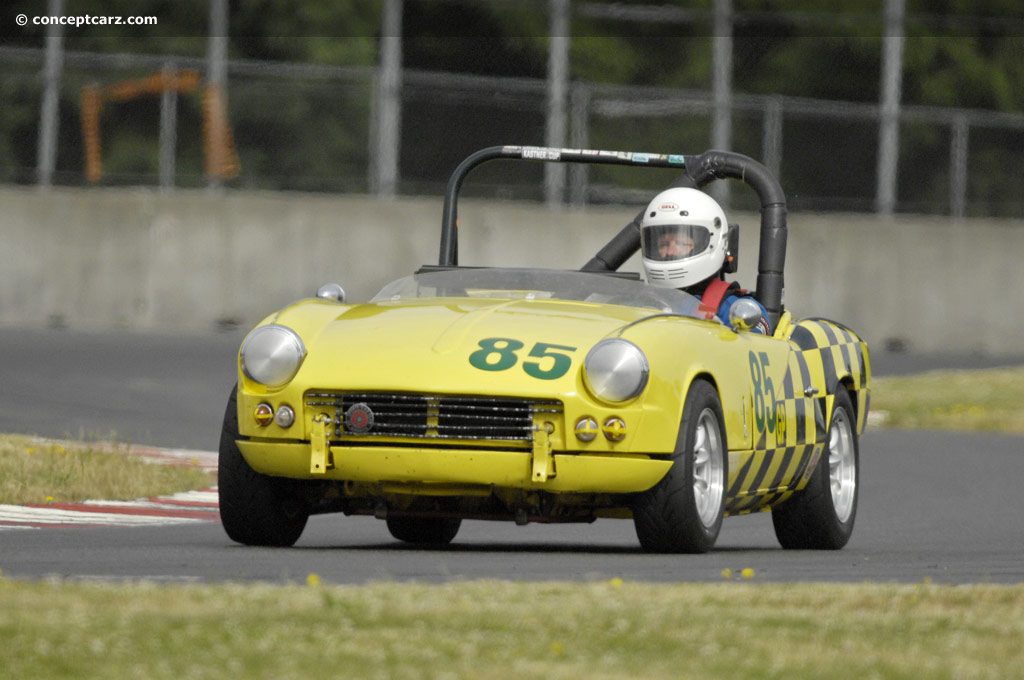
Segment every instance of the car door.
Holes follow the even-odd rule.
[[[820,443],[823,437],[819,404],[811,386],[807,364],[799,348],[788,340],[745,333],[742,339],[745,344],[747,402],[743,419],[745,433],[749,431],[750,450],[737,452],[730,460],[730,476],[727,511],[736,514],[758,510],[775,502],[798,484],[805,471],[812,467],[820,453]]]

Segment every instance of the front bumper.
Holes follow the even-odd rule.
[[[253,469],[263,474],[295,479],[328,480],[380,485],[382,490],[428,494],[433,488],[439,492],[456,488],[484,490],[494,488],[522,489],[564,493],[634,493],[650,489],[666,474],[672,465],[671,461],[633,454],[573,454],[545,451],[536,446],[531,450],[500,451],[485,449],[452,449],[423,446],[351,446],[327,444],[322,449],[308,442],[250,439],[237,441],[242,454]]]

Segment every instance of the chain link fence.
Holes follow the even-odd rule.
[[[237,176],[223,180],[227,189],[363,193],[372,192],[379,103],[376,68],[254,61],[230,61],[226,96],[230,136],[240,164]],[[878,105],[789,97],[733,94],[731,101],[732,149],[760,159],[781,177],[793,210],[871,212],[875,209],[880,110]],[[1011,170],[1024,162],[1024,116],[976,110],[908,106],[900,109],[896,212],[967,216],[1024,217],[1024,175]],[[547,81],[539,78],[490,77],[405,69],[401,78],[397,193],[431,195],[442,193],[450,173],[462,158],[481,147],[503,144],[544,145],[547,126]],[[98,186],[163,186],[167,189],[206,186],[205,141],[208,124],[200,91],[105,102],[97,121],[102,170]],[[716,107],[711,92],[573,82],[568,89],[568,144],[573,147],[668,153],[701,153],[710,146]],[[97,54],[69,51],[64,54],[59,93],[59,129],[53,185],[88,186],[82,93],[89,87],[137,81],[171,69],[206,70],[205,59],[135,54]],[[38,180],[36,152],[45,55],[42,49],[0,47],[0,182],[29,185]],[[642,202],[672,179],[658,172],[628,173],[613,167],[571,167],[561,198],[565,203]],[[543,199],[543,166],[491,163],[475,172],[466,194],[504,198]],[[734,207],[750,208],[739,191],[732,199]]]

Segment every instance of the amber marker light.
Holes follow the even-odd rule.
[[[260,403],[255,409],[253,414],[256,421],[260,426],[266,426],[274,419],[274,412],[271,406],[265,403]]]
[[[604,423],[602,430],[606,439],[612,442],[617,442],[623,440],[627,433],[627,429],[623,420],[617,417],[609,417]]]

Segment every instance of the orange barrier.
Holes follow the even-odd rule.
[[[199,72],[194,70],[165,70],[141,79],[123,81],[106,86],[89,85],[83,88],[81,94],[81,116],[85,155],[85,173],[87,181],[94,184],[99,182],[102,176],[102,158],[100,134],[100,115],[105,101],[125,102],[140,96],[159,95],[167,91],[188,94],[197,91],[202,83]],[[240,164],[234,145],[225,99],[220,88],[207,84],[203,90],[202,104],[205,165],[207,177],[211,179],[227,179],[238,176],[240,170]]]

